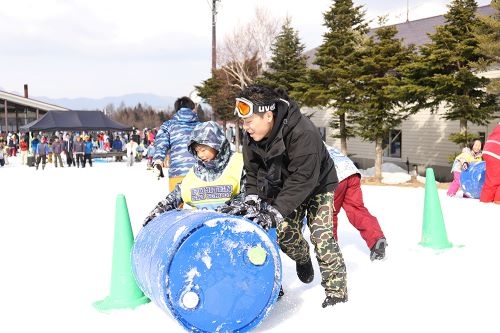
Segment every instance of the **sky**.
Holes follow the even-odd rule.
[[[368,249],[357,231],[350,225],[342,210],[339,216],[339,243],[347,269],[348,302],[323,309],[324,290],[320,285],[318,265],[313,256],[315,279],[309,284],[302,284],[296,276],[294,263],[285,256],[281,255],[284,296],[271,307],[268,314],[252,332],[297,332],[325,330],[343,332],[459,332],[498,332],[498,308],[494,306],[500,297],[498,259],[498,244],[500,205],[481,203],[477,200],[446,196],[446,188],[429,191],[420,186],[362,185],[365,205],[373,215],[377,217],[388,242],[385,260],[370,262]],[[118,332],[122,333],[157,332],[181,333],[185,331],[171,315],[152,302],[132,309],[113,309],[106,312],[97,311],[92,304],[110,295],[116,211],[115,204],[119,195],[125,197],[133,235],[138,235],[144,218],[156,203],[166,195],[167,182],[156,178],[143,161],[127,168],[126,162],[95,162],[92,168],[56,168],[49,163],[44,171],[20,165],[17,158],[11,158],[11,164],[0,168],[1,233],[0,252],[2,267],[0,286],[2,316],[0,332]],[[441,234],[453,245],[449,248],[437,250],[419,244],[422,239],[424,222],[426,226],[443,225],[446,231]],[[384,184],[398,184],[410,179],[405,171],[391,164],[383,164]],[[424,201],[427,196],[437,197],[432,210],[424,211]],[[369,176],[373,170],[367,169],[362,173]]]
[[[152,0],[135,1],[131,0],[44,0],[6,0],[0,8],[0,38],[3,46],[0,55],[0,90],[24,95],[24,84],[28,84],[30,97],[67,98],[98,98],[116,96],[132,93],[150,93],[162,96],[178,97],[191,94],[195,87],[210,77],[212,38],[212,0],[194,0],[174,1]],[[271,17],[281,20],[289,16],[307,50],[321,45],[324,30],[323,23],[323,13],[333,4],[332,0],[314,0],[307,3],[285,0],[218,0],[217,5],[217,43],[221,44],[225,37],[246,24],[254,17],[256,7],[268,10]],[[367,20],[374,20],[381,15],[388,15],[388,23],[398,23],[406,21],[407,11],[409,20],[444,14],[450,1],[436,0],[356,0],[354,4],[364,6]],[[479,0],[478,5],[487,5],[491,1]]]

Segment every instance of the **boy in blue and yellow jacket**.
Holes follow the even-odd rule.
[[[165,199],[158,203],[144,221],[144,226],[148,224],[151,220],[165,212],[174,209],[187,206],[198,209],[206,209],[213,210],[223,205],[227,201],[244,197],[244,182],[243,159],[241,153],[232,153],[230,145],[221,127],[215,121],[208,121],[199,124],[194,128],[189,138],[188,147],[188,152],[192,155],[196,162],[189,170],[181,183],[177,184],[173,191],[169,193]]]

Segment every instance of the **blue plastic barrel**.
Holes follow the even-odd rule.
[[[277,299],[281,284],[281,263],[278,246],[260,226],[244,218],[209,211],[191,210],[170,210],[148,223],[137,235],[132,250],[132,271],[141,290],[160,308],[171,315],[186,329],[191,332],[246,332],[257,326],[267,315]]]
[[[462,191],[467,195],[472,198],[479,199],[480,195],[485,180],[485,176],[486,166],[484,161],[479,161],[481,162],[471,163],[466,170],[462,171],[460,177],[460,182]]]

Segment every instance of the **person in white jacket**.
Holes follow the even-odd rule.
[[[128,166],[132,166],[134,163],[137,153],[138,143],[134,141],[135,140],[131,137],[130,141],[125,145],[125,149],[127,154],[127,164]]]

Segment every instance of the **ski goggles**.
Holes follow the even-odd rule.
[[[276,104],[275,102],[270,105],[258,105],[244,98],[236,98],[235,113],[241,118],[247,118],[251,116],[256,112],[263,113],[261,112],[274,111],[276,108]]]

